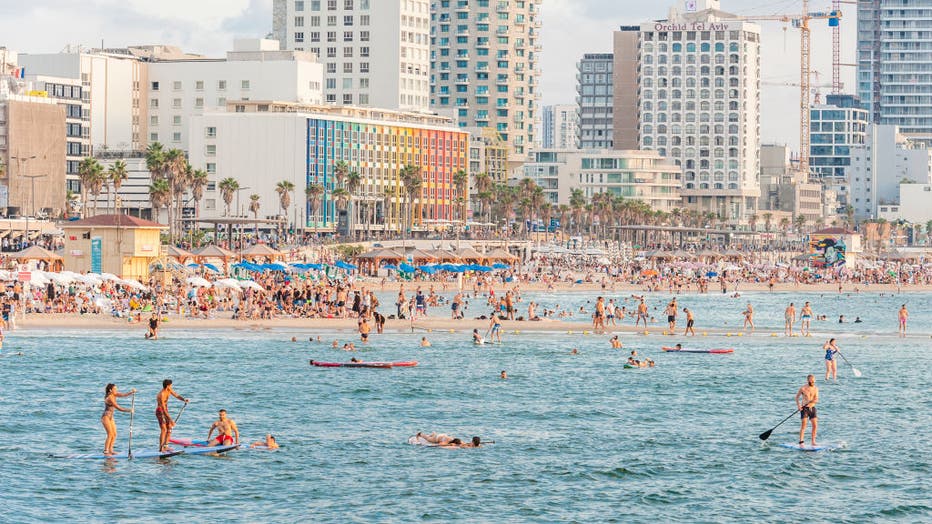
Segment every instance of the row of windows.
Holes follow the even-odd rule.
[[[353,15],[345,15],[343,18],[343,26],[353,26],[355,19]],[[294,19],[294,27],[299,28],[304,27],[305,18],[302,16],[296,16]],[[370,15],[361,15],[359,18],[359,25],[364,26],[370,25]],[[320,26],[320,17],[316,16],[312,16],[310,19],[310,24],[312,27],[316,27]],[[327,16],[327,26],[336,26],[337,18],[336,16]]]
[[[712,39],[713,33],[709,31],[665,31],[653,32],[647,31],[640,34],[642,42],[651,42],[655,40],[659,42],[670,40],[676,41],[683,40],[685,32],[685,40],[689,41],[698,39],[704,41]],[[744,31],[727,31],[728,40],[737,41],[745,40],[749,42],[758,42],[760,37],[759,33],[755,33]],[[726,36],[726,32],[722,31],[714,31],[714,40],[725,40]]]
[[[227,90],[228,84],[228,80],[216,80],[216,90],[221,91]],[[205,81],[201,80],[197,80],[193,82],[195,91],[203,91],[205,88]],[[184,86],[182,81],[172,81],[172,91],[182,91]],[[250,80],[240,80],[239,85],[241,90],[248,90],[251,88],[251,84]],[[150,91],[160,91],[161,83],[160,81],[154,81],[150,83]]]
[[[715,183],[710,187],[710,183],[700,183],[697,189],[696,184],[692,183],[685,183],[685,189],[694,189],[707,190],[711,189],[720,190],[724,190],[726,187],[723,183]],[[739,185],[735,183],[729,183],[727,186],[727,189],[732,190],[739,190]]]
[[[344,31],[342,37],[342,42],[355,42],[354,36],[356,34],[352,31]],[[295,43],[305,43],[305,31],[294,32],[293,38]],[[321,42],[321,37],[320,32],[313,31],[308,34],[309,40],[311,42]],[[370,31],[359,31],[359,42],[366,42],[370,41]],[[331,31],[326,33],[326,42],[333,43],[337,42],[337,32]]]
[[[300,12],[304,11],[306,6],[311,11],[321,11],[321,0],[295,0],[294,5],[295,11]],[[370,9],[370,0],[342,0],[343,6],[343,10],[351,11],[357,6],[359,10],[366,10]],[[339,4],[339,0],[326,0],[326,7],[328,11],[336,11]]]
[[[673,52],[682,52],[684,48],[683,44],[679,42],[675,42],[671,44],[662,42],[656,45],[656,49],[659,53],[667,53],[671,48]],[[700,52],[712,52],[713,45],[709,42],[701,42],[698,48]],[[731,42],[727,45],[729,52],[736,53],[740,52],[741,48],[739,42]],[[643,53],[654,53],[655,47],[653,43],[645,43],[642,47]],[[714,45],[714,52],[725,52],[726,46],[724,42],[716,42]],[[685,46],[686,52],[697,52],[697,44],[693,42],[687,42]],[[745,43],[745,51],[748,47]]]

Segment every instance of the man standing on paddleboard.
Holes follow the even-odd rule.
[[[801,426],[799,434],[799,444],[801,447],[804,443],[804,437],[807,421],[811,421],[811,445],[816,447],[817,421],[816,405],[819,400],[819,393],[818,389],[815,385],[815,376],[811,374],[807,376],[807,384],[800,388],[795,397],[796,404],[801,416]]]
[[[167,403],[170,395],[187,404],[188,400],[174,392],[172,386],[173,382],[170,378],[163,380],[163,388],[157,395],[157,406],[155,412],[160,428],[160,432],[159,451],[165,451],[171,437],[171,433],[174,423],[170,416]]]

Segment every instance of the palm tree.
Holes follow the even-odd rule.
[[[79,195],[70,190],[66,190],[66,196],[64,210],[64,218],[68,219],[73,211],[77,200],[79,199]]]
[[[311,184],[306,187],[305,193],[306,201],[309,207],[309,218],[316,215],[321,203],[324,192],[324,187],[319,184]],[[315,234],[317,227],[317,219],[314,222]]]
[[[199,218],[199,204],[203,197],[205,189],[209,182],[209,176],[207,172],[199,169],[196,169],[192,171],[190,179],[190,188],[194,202],[195,200],[195,214],[196,218]]]
[[[348,190],[342,187],[334,190],[331,194],[331,196],[334,200],[336,208],[341,211],[345,210],[352,197]]]
[[[158,220],[159,210],[170,202],[171,194],[171,188],[167,180],[162,179],[158,180],[153,180],[148,189],[151,204],[153,211],[153,220]]]
[[[468,173],[464,170],[460,169],[454,173],[452,180],[454,192],[454,198],[458,199],[459,205],[457,206],[459,213],[459,220],[464,221],[466,220],[466,204],[468,201]]]
[[[93,181],[103,169],[99,162],[94,157],[87,157],[81,161],[78,167],[78,175],[81,186],[82,208],[82,217],[87,218],[87,196]]]
[[[569,204],[571,211],[577,236],[580,234],[581,228],[580,230],[584,207],[586,204],[586,199],[582,189],[572,189],[569,200]]]
[[[414,199],[421,196],[423,181],[420,175],[420,168],[412,165],[406,165],[401,169],[400,176],[406,195],[407,210],[406,211],[407,225],[405,232],[413,226],[414,203]]]
[[[780,220],[779,225],[784,235],[784,239],[785,241],[788,234],[789,228],[791,224],[791,219],[785,216]]]
[[[769,212],[767,212],[762,215],[764,219],[765,225],[765,230],[768,232],[772,231],[771,230],[773,215],[773,213]]]
[[[480,173],[476,175],[474,180],[476,193],[475,195],[480,205],[480,215],[486,215],[487,222],[491,222],[491,205],[493,197],[493,194],[491,190],[493,186],[492,179],[488,173]]]
[[[348,163],[342,160],[335,163],[334,168],[334,174],[336,181],[336,187],[343,187],[344,182],[350,172],[350,167]]]
[[[357,194],[361,185],[362,181],[360,174],[356,171],[351,171],[346,178],[344,186],[350,196],[350,204],[352,204],[354,199],[358,198]],[[353,219],[352,222],[354,229],[359,217],[358,214],[357,206],[353,205],[351,211]]]
[[[93,215],[96,216],[98,207],[99,196],[104,188],[105,184],[109,187],[107,175],[103,168],[103,166],[98,163],[94,171],[90,180],[90,185],[88,190],[94,198],[93,209]]]
[[[388,227],[392,222],[393,207],[392,205],[397,196],[395,190],[390,188],[384,190],[382,198],[383,212],[383,220],[384,224],[383,231],[387,231]]]
[[[850,230],[854,229],[855,225],[854,215],[855,211],[854,207],[850,205],[846,205],[844,209],[845,215],[845,221],[846,229]]]
[[[258,239],[258,214],[260,210],[261,206],[260,201],[260,195],[256,194],[252,194],[249,198],[250,199],[249,210],[254,216],[254,236]]]
[[[228,216],[230,212],[230,207],[233,201],[234,196],[239,189],[239,184],[237,180],[230,177],[228,177],[221,180],[218,184],[221,194],[221,196],[225,204],[225,211],[224,216]]]
[[[285,219],[283,225],[287,223],[288,215],[288,209],[291,203],[291,193],[294,193],[295,185],[291,181],[283,180],[276,184],[275,190],[279,197],[279,202]]]
[[[112,183],[114,190],[114,212],[117,213],[116,205],[117,195],[124,181],[128,179],[128,172],[126,163],[122,160],[116,160],[107,172],[107,174],[110,183]]]
[[[807,222],[806,216],[800,213],[795,219],[795,225],[797,229],[797,232],[801,234]]]

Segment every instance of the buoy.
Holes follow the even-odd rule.
[[[589,335],[589,332],[587,331],[583,331],[583,335]]]
[[[649,335],[649,333],[646,329],[643,333],[643,335]]]
[[[433,331],[432,328],[428,328],[427,331],[427,332],[431,332]]]
[[[732,335],[732,333],[727,333],[726,335],[727,337],[731,337]]]
[[[772,337],[776,337],[779,336],[775,333],[772,333],[771,336]]]
[[[449,332],[451,333],[455,333],[455,330],[454,329],[450,329]]]
[[[707,332],[703,332],[702,335],[703,336],[707,336]]]
[[[515,330],[515,334],[519,334],[522,332],[519,330]]]
[[[573,331],[569,330],[571,331],[567,331],[567,334],[573,334]]]
[[[667,331],[663,331],[662,334],[664,335],[668,335],[668,332]]]
[[[738,334],[737,332],[737,336],[742,337],[744,336],[744,333],[743,332],[739,332]]]

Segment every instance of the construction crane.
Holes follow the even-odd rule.
[[[840,70],[841,66],[857,66],[857,64],[841,63],[840,38],[841,27],[839,23],[831,24],[832,32],[832,48],[833,52],[832,63],[832,94],[841,94],[843,87]],[[832,0],[832,11],[838,14],[839,21],[841,17],[841,4],[846,4],[857,5],[857,0]]]
[[[828,21],[830,27],[838,26],[842,15],[840,10],[836,9],[822,12],[808,12],[809,0],[802,0],[802,13],[774,15],[746,16],[724,17],[723,19],[743,21],[778,21],[791,24],[800,31],[801,38],[800,89],[800,139],[799,170],[805,173],[809,174],[810,124],[810,113],[811,65],[811,32],[809,24],[811,20],[823,19]],[[833,76],[834,74],[834,63],[838,61],[833,61]]]
[[[821,102],[821,93],[820,89],[825,88],[832,88],[834,95],[835,84],[834,82],[830,84],[823,83],[819,83],[819,72],[815,70],[810,73],[816,78],[816,83],[810,85],[814,103],[819,105]],[[765,85],[773,86],[794,87],[798,88],[802,85],[797,82],[789,82],[774,80],[762,80],[760,84]],[[840,84],[840,88],[843,88],[843,84]]]

